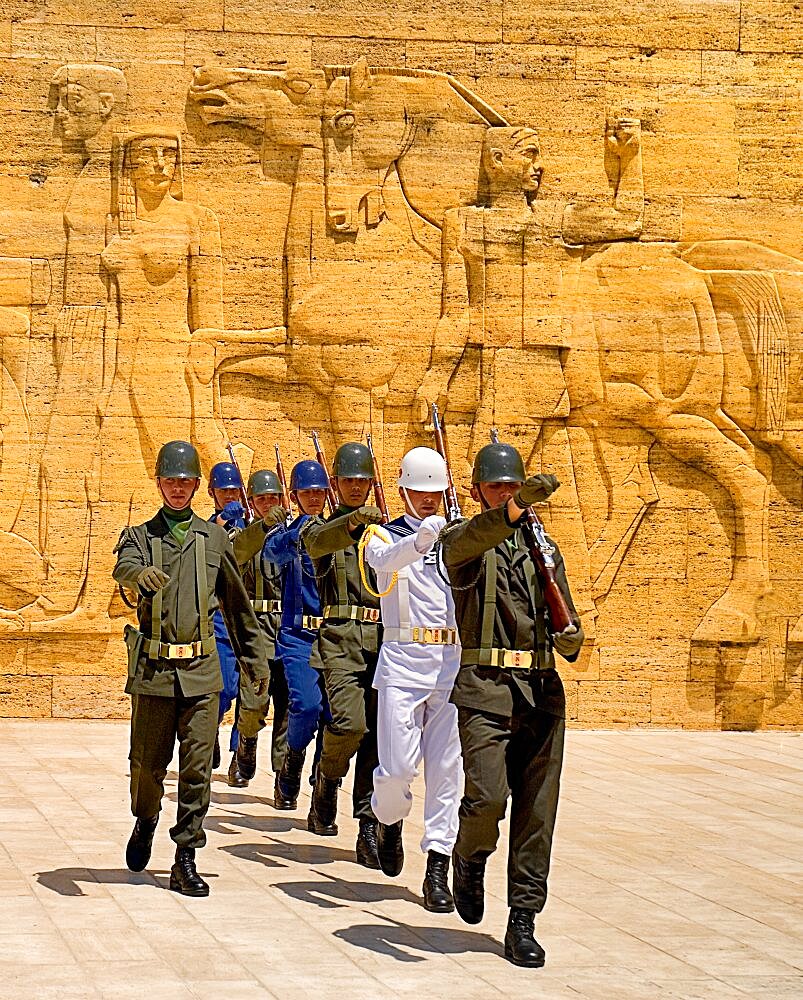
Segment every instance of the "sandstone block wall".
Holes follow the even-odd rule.
[[[151,478],[157,446],[177,436],[195,441],[207,470],[232,442],[245,472],[272,465],[277,441],[286,467],[311,454],[308,432],[318,429],[327,449],[370,430],[381,455],[388,496],[402,451],[431,439],[426,406],[435,400],[444,412],[466,512],[470,458],[494,426],[524,453],[529,468],[554,471],[564,483],[543,516],[563,550],[590,641],[578,664],[563,670],[572,722],[585,726],[800,727],[803,650],[803,386],[803,7],[792,0],[565,1],[534,0],[275,3],[271,0],[72,0],[3,0],[0,9],[0,344],[0,716],[125,716],[122,626],[128,613],[109,579],[120,527],[142,520],[158,503]]]

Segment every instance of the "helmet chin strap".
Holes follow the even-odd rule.
[[[476,486],[480,499],[483,510],[487,510],[491,509],[491,505],[487,501],[485,497],[481,488],[481,484],[477,483]]]

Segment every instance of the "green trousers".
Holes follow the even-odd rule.
[[[133,815],[139,818],[154,817],[160,812],[166,773],[172,757],[176,740],[179,744],[177,821],[170,831],[170,836],[178,847],[199,848],[206,844],[203,821],[209,806],[213,748],[218,725],[219,694],[215,692],[191,698],[132,695],[130,770],[131,806]]]
[[[465,789],[459,812],[459,829],[455,851],[466,860],[483,860],[497,848],[500,821],[504,818],[509,797],[511,801],[508,864],[508,905],[540,912],[545,904],[553,834],[558,803],[565,730],[564,719],[533,708],[521,699],[510,718],[463,707],[458,707],[458,722],[465,776]]]
[[[366,659],[368,663],[367,668],[353,669],[345,662],[339,661],[321,671],[331,714],[331,722],[326,725],[319,765],[322,774],[329,779],[340,779],[347,774],[351,759],[355,758],[353,793],[353,814],[355,818],[375,819],[370,803],[373,790],[373,773],[378,764],[376,728],[377,694],[372,685],[376,664],[376,654],[367,654]]]

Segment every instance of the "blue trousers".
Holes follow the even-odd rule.
[[[305,635],[281,629],[276,644],[277,655],[284,667],[289,697],[288,705],[287,744],[294,751],[303,751],[316,736],[319,726],[330,720],[328,704],[320,680],[320,675],[310,664],[311,642]]]
[[[237,697],[239,688],[239,670],[234,652],[227,635],[222,637],[216,629],[216,643],[221,669],[223,688],[220,693],[219,722],[235,701]],[[230,752],[235,752],[238,745],[238,730],[233,725],[230,740]]]

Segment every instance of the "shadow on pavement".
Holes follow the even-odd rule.
[[[334,846],[330,847],[322,844],[290,844],[269,838],[269,843],[242,844],[223,847],[219,849],[238,857],[261,863],[269,867],[287,867],[282,862],[286,861],[299,863],[307,866],[331,864],[342,861],[356,864],[355,851]]]
[[[323,908],[337,908],[350,903],[372,903],[389,900],[402,900],[419,904],[420,898],[405,887],[388,882],[377,884],[369,882],[352,882],[335,878],[322,872],[315,871],[324,881],[279,882],[274,884],[275,888],[303,902],[312,903]]]
[[[502,955],[501,944],[488,935],[448,927],[428,926],[409,926],[372,914],[385,922],[372,924],[358,924],[335,931],[334,936],[354,946],[389,956],[401,962],[412,963],[426,961],[427,956],[434,953],[449,954],[484,953]]]
[[[86,896],[79,883],[90,883],[110,885],[124,884],[144,885],[162,889],[168,888],[169,872],[157,872],[162,877],[157,878],[155,873],[146,871],[139,873],[134,873],[125,868],[115,869],[103,869],[83,867],[73,867],[54,870],[35,874],[37,881],[46,888],[63,896]]]

